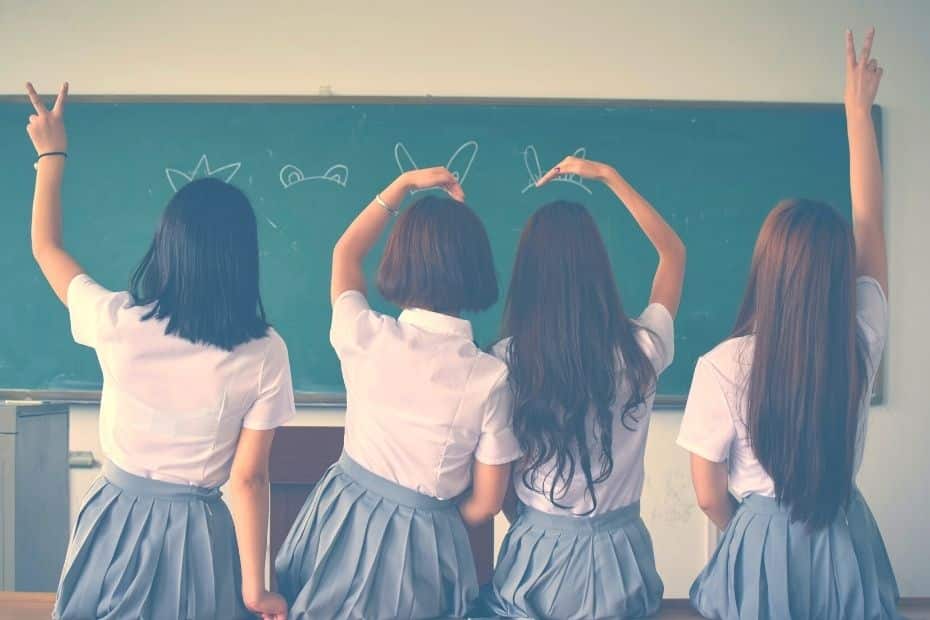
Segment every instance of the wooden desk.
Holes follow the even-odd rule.
[[[54,603],[54,593],[28,593],[0,592],[0,620],[49,620]],[[656,618],[660,620],[687,620],[700,618],[691,608],[687,600],[681,599],[669,599],[664,602],[662,610]],[[930,620],[930,598],[905,599],[899,607],[902,614],[907,618],[913,620]]]

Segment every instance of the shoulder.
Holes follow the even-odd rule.
[[[504,363],[509,363],[509,349],[511,338],[508,337],[500,340],[493,345],[492,345],[488,353]]]
[[[635,337],[640,347],[651,361],[657,373],[664,371],[673,362],[675,350],[674,331],[674,321],[670,313],[662,303],[650,303],[638,317],[631,321],[636,330]]]
[[[752,335],[729,338],[722,342],[699,358],[698,363],[706,366],[714,372],[720,379],[733,384],[739,384],[747,374],[752,365],[753,343],[754,339]]]

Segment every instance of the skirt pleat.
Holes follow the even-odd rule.
[[[571,517],[546,514],[525,506],[507,533],[500,551],[493,581],[484,594],[484,607],[499,617],[571,620],[590,620],[646,617],[656,613],[661,603],[663,584],[656,570],[652,543],[636,503],[612,512],[592,517]]]
[[[105,463],[103,474],[93,485],[87,495],[74,527],[59,586],[53,616],[57,619],[96,619],[184,620],[250,617],[242,603],[239,561],[232,519],[217,490],[180,485],[138,477],[121,470],[111,463]]]
[[[876,522],[860,493],[855,491],[848,508],[831,525],[811,532],[805,524],[791,521],[789,512],[771,498],[753,495],[746,498],[728,525],[710,561],[692,585],[690,595],[692,604],[703,617],[724,620],[752,619],[769,620],[789,618],[793,620],[896,619],[901,617],[896,610],[899,594],[892,568]]]
[[[290,605],[292,619],[377,619],[461,617],[466,614],[478,591],[475,567],[467,532],[455,503],[428,497],[379,477],[363,468],[345,454],[326,473],[308,497],[278,554],[275,563],[278,586]]]

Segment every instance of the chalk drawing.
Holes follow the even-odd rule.
[[[214,177],[228,183],[235,175],[241,167],[241,162],[227,164],[215,169],[211,168],[206,154],[203,154],[194,168],[190,171],[186,172],[171,168],[166,168],[165,171],[168,181],[174,191],[191,181],[198,178]]]
[[[477,141],[471,140],[460,145],[449,159],[446,167],[461,186],[463,184],[477,155],[479,147]],[[419,169],[403,142],[397,142],[394,150],[395,160],[401,173],[413,170]],[[415,193],[437,188],[422,188],[411,192]]]
[[[536,184],[543,174],[536,149],[534,145],[529,145],[524,150],[524,163],[526,170],[529,175],[529,183],[520,193],[525,193],[532,189],[536,188]],[[578,175],[574,174],[565,174],[554,177],[551,181],[568,183],[577,186],[589,194],[593,191],[584,184],[584,179]],[[586,159],[586,147],[580,147],[573,154],[576,158]]]
[[[344,188],[347,186],[349,171],[348,167],[343,164],[336,164],[332,166],[320,175],[306,176],[302,170],[293,164],[288,164],[281,168],[279,175],[280,182],[285,189],[295,186],[294,185],[308,181],[317,180],[332,182]]]

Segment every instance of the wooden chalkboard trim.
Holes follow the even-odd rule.
[[[101,392],[90,390],[41,390],[7,389],[0,391],[0,402],[5,400],[14,401],[34,401],[92,405],[99,404],[101,399]],[[324,407],[341,408],[346,406],[346,397],[344,392],[303,392],[297,391],[295,395],[295,401],[298,407]],[[654,405],[658,409],[679,409],[684,407],[686,397],[682,395],[658,395]]]
[[[49,402],[82,405],[99,405],[101,398],[101,391],[32,390],[20,389],[15,390],[9,389],[4,390],[0,389],[0,404],[4,401],[26,401]],[[298,408],[344,408],[346,404],[346,395],[342,392],[305,392],[297,391],[295,395],[295,402]],[[679,410],[684,408],[687,399],[686,395],[666,395],[658,394],[655,400],[654,409],[661,410]],[[882,387],[882,383],[877,382],[871,404],[874,406],[886,404]]]
[[[563,106],[600,107],[687,107],[774,108],[842,108],[842,102],[729,101],[722,100],[628,99],[517,97],[424,96],[334,95],[193,95],[171,94],[127,95],[90,94],[86,95],[71,95],[68,101],[80,103],[251,103],[343,105],[405,104],[414,105],[430,104],[443,105]],[[0,103],[18,102],[28,106],[25,94],[0,94]],[[42,97],[54,97],[49,94]]]

